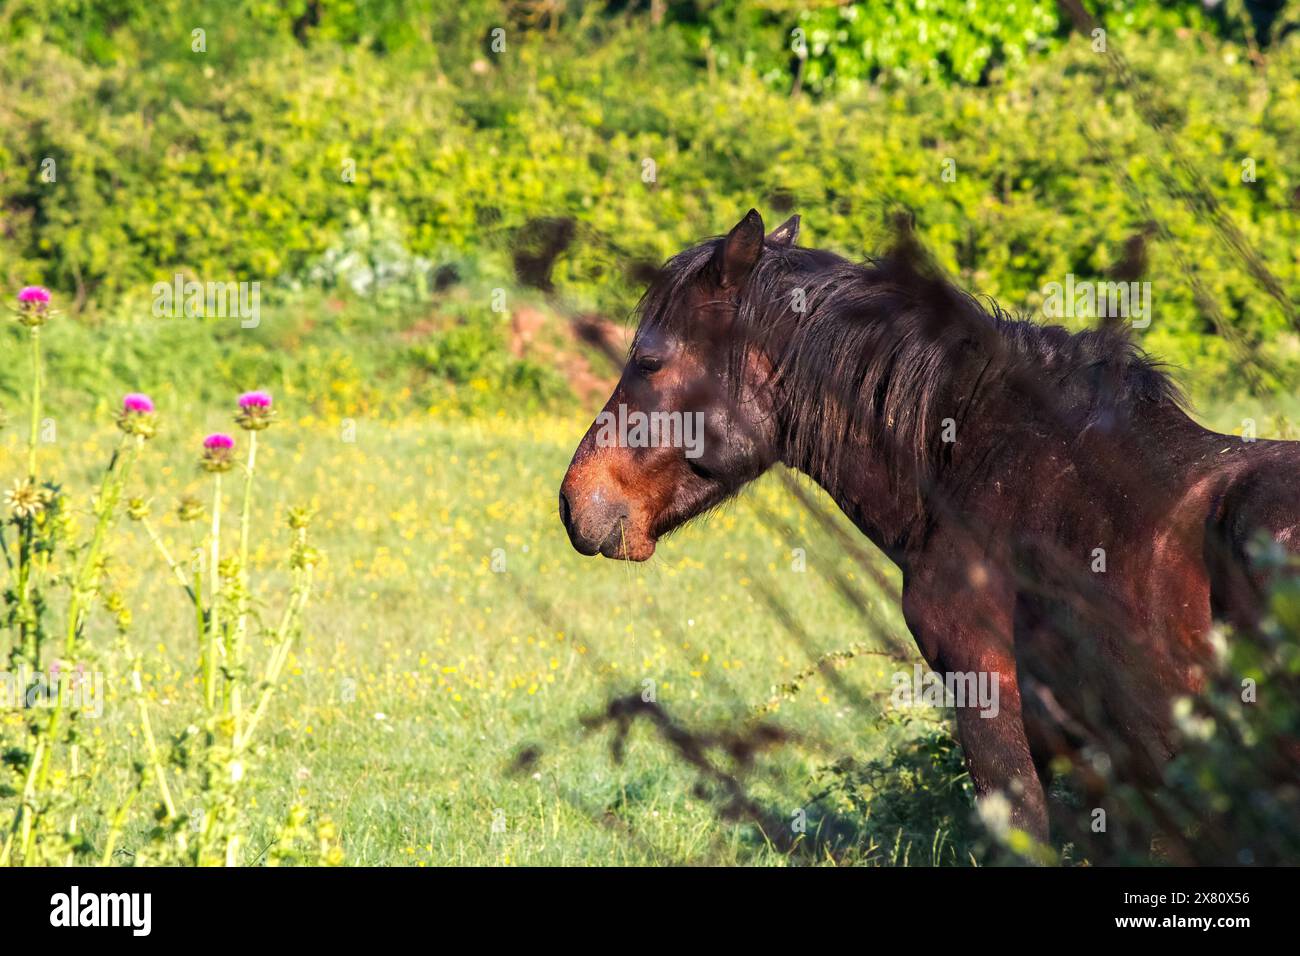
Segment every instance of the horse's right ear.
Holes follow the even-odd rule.
[[[742,284],[756,265],[763,251],[764,237],[764,226],[760,214],[752,208],[746,215],[730,232],[719,248],[717,261],[719,276],[724,287],[735,287]]]
[[[792,216],[784,223],[767,236],[767,243],[772,245],[785,247],[794,245],[798,237],[800,222],[800,218],[797,214]]]

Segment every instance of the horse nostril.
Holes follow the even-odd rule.
[[[561,520],[566,530],[570,528],[571,512],[570,506],[568,500],[562,490],[559,495],[559,511]]]

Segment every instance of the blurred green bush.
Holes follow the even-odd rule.
[[[891,61],[853,67],[867,83],[812,100],[765,81],[760,53],[718,56],[721,26],[746,16],[727,42],[742,51],[748,29],[786,50],[789,5],[695,4],[569,3],[553,26],[532,4],[465,4],[452,10],[405,3],[231,3],[218,13],[178,0],[147,5],[19,1],[0,15],[0,271],[6,287],[44,281],[97,321],[138,321],[151,284],[181,274],[204,281],[255,280],[290,313],[303,294],[333,289],[400,318],[437,304],[437,275],[473,273],[479,309],[492,289],[516,288],[509,247],[516,232],[538,216],[570,217],[578,223],[575,242],[556,262],[551,278],[566,305],[623,317],[640,291],[629,265],[662,259],[698,238],[726,229],[752,204],[774,219],[796,209],[804,215],[804,241],[859,257],[879,247],[888,211],[904,205],[915,213],[921,232],[963,284],[1016,310],[1035,311],[1048,281],[1107,277],[1152,216],[1173,236],[1146,244],[1155,315],[1142,344],[1187,371],[1199,396],[1236,394],[1244,385],[1241,362],[1193,301],[1188,274],[1195,276],[1246,340],[1286,372],[1300,362],[1300,338],[1189,200],[1198,190],[1135,109],[1135,99],[1152,108],[1209,182],[1217,201],[1291,291],[1296,288],[1300,129],[1300,53],[1291,42],[1275,44],[1264,73],[1237,41],[1173,27],[1196,20],[1188,5],[1134,4],[1117,39],[1138,73],[1138,88],[1125,91],[1087,43],[1041,25],[1048,47],[1028,46],[994,82],[977,60],[896,48]],[[980,30],[1019,35],[1049,4],[996,5],[975,25],[975,4],[899,4],[873,23],[909,34],[928,17],[935,35],[968,45]],[[443,376],[467,375],[440,344],[411,360]],[[835,35],[825,50],[838,57],[866,42]],[[194,29],[205,29],[206,52],[192,52]],[[505,49],[493,51],[490,31],[500,24]],[[380,215],[381,237],[357,232]],[[809,16],[847,15],[842,8],[814,8]]]

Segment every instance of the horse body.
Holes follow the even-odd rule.
[[[1300,505],[1293,494],[1277,495],[1300,470],[1300,447],[1293,443],[1250,443],[1201,428],[1175,407],[1143,408],[1142,427],[1081,436],[1023,410],[1019,425],[994,424],[1003,434],[1002,453],[989,452],[977,429],[957,442],[975,449],[967,472],[958,450],[950,474],[940,477],[933,495],[949,503],[939,517],[929,517],[906,538],[897,560],[904,572],[903,605],[907,622],[927,663],[938,672],[994,671],[1001,677],[1003,713],[991,721],[966,708],[956,714],[976,790],[1012,792],[1015,822],[1040,837],[1046,833],[1045,789],[1056,757],[1080,764],[1082,747],[1101,742],[1120,779],[1152,784],[1175,748],[1170,716],[1175,697],[1201,693],[1212,653],[1210,635],[1216,615],[1248,627],[1254,623],[1265,587],[1262,574],[1250,572],[1250,536],[1263,530],[1282,543],[1291,542]]]
[[[592,428],[579,446],[561,489],[561,516],[578,551],[644,561],[658,538],[727,497],[778,461],[817,480],[858,528],[903,570],[903,615],[924,659],[935,672],[992,676],[1000,686],[997,712],[957,707],[958,732],[977,794],[1005,793],[1013,823],[1041,839],[1047,838],[1046,784],[1059,757],[1080,769],[1082,780],[1099,779],[1098,754],[1126,781],[1153,782],[1173,751],[1172,700],[1204,689],[1215,617],[1254,627],[1268,572],[1251,558],[1252,540],[1262,533],[1290,551],[1300,550],[1300,443],[1244,440],[1208,431],[1190,419],[1170,381],[1114,328],[1075,334],[994,314],[908,261],[861,267],[824,252],[794,247],[797,218],[766,239],[753,212],[726,237],[681,254],[647,294],[630,361],[607,407],[695,410],[705,418],[706,453],[696,462],[671,448],[599,448]]]

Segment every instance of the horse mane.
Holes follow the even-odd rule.
[[[953,285],[913,243],[904,242],[889,254],[857,264],[822,250],[768,244],[739,296],[736,325],[727,339],[726,377],[737,402],[745,356],[757,346],[771,359],[780,420],[785,424],[783,458],[818,478],[836,475],[844,451],[865,441],[889,454],[892,475],[904,465],[921,488],[941,463],[941,420],[952,416],[959,426],[981,399],[1000,390],[1079,430],[1132,415],[1142,402],[1186,406],[1186,398],[1159,363],[1148,356],[1114,323],[1078,332],[1010,315],[989,298],[986,304]],[[689,339],[695,317],[683,306],[694,283],[707,277],[723,240],[715,237],[670,259],[637,307],[641,329],[660,328]]]

